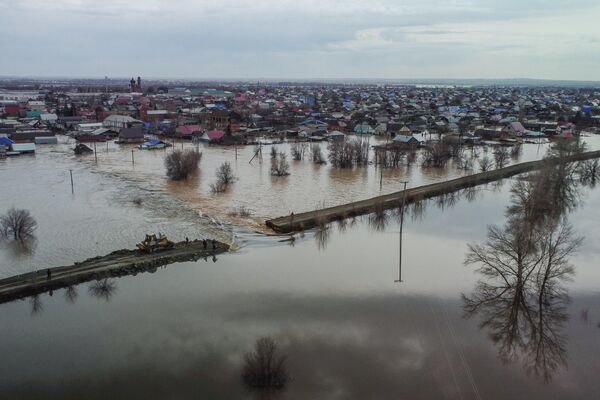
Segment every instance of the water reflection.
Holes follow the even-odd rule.
[[[74,304],[78,296],[78,292],[76,287],[74,286],[69,286],[65,288],[65,292],[64,295],[67,302]]]
[[[315,241],[319,250],[325,250],[327,246],[328,242],[330,238],[331,229],[329,224],[321,224],[315,228],[315,233],[314,235]]]
[[[564,285],[575,272],[568,259],[580,246],[582,239],[576,236],[566,217],[580,202],[579,186],[572,173],[577,166],[558,165],[546,168],[514,183],[511,189],[511,203],[507,208],[505,226],[490,226],[485,243],[470,245],[465,261],[467,265],[477,265],[477,270],[483,277],[477,284],[472,294],[468,296],[463,295],[465,312],[468,317],[479,316],[480,327],[488,332],[491,339],[497,348],[500,359],[506,362],[521,362],[527,372],[549,381],[560,368],[566,367],[566,338],[562,329],[568,318],[567,307],[569,295]]]
[[[377,232],[381,232],[385,231],[389,221],[390,215],[384,208],[382,203],[380,203],[375,205],[374,212],[373,212],[367,216],[368,225],[372,230]]]
[[[40,295],[35,295],[31,297],[30,297],[29,301],[31,306],[31,316],[39,314],[43,311],[43,304],[40,298]]]
[[[115,280],[107,278],[100,280],[93,283],[88,287],[88,291],[92,296],[105,301],[108,302],[116,292],[117,286]]]
[[[34,237],[30,237],[22,240],[0,240],[0,248],[7,252],[8,256],[12,259],[17,260],[30,257],[34,255],[37,247],[37,239]]]

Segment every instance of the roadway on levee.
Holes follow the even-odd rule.
[[[266,221],[268,227],[279,233],[289,233],[308,229],[337,220],[371,213],[378,209],[390,209],[400,207],[404,201],[406,204],[476,186],[503,179],[542,168],[546,165],[550,164],[567,163],[600,158],[600,150],[575,154],[560,158],[549,158],[537,161],[521,163],[502,168],[475,174],[451,180],[408,189],[368,199],[322,209],[284,216]]]

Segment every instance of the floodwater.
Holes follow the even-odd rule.
[[[82,160],[67,153],[69,144],[41,147],[38,155],[0,161],[4,184],[0,196],[2,210],[13,205],[30,209],[39,224],[37,239],[26,248],[5,242],[0,249],[0,271],[3,277],[43,267],[62,265],[132,245],[147,231],[159,230],[178,239],[213,236],[236,244],[235,252],[219,256],[217,261],[178,263],[147,273],[110,280],[109,290],[99,291],[93,282],[0,305],[0,398],[56,398],[256,398],[507,399],[594,399],[600,390],[597,376],[600,366],[600,274],[597,269],[600,210],[600,189],[583,188],[581,205],[567,215],[575,234],[585,238],[580,248],[567,258],[575,271],[554,284],[563,296],[550,302],[557,311],[542,321],[550,340],[530,340],[506,313],[498,312],[491,325],[482,326],[486,309],[467,317],[465,298],[473,298],[485,277],[472,266],[464,265],[469,243],[484,243],[489,224],[505,224],[513,178],[456,196],[426,201],[423,208],[407,210],[400,237],[398,217],[365,216],[315,232],[308,232],[289,242],[251,232],[256,223],[228,219],[227,210],[243,204],[253,209],[256,218],[312,208],[321,201],[331,204],[379,194],[379,171],[373,167],[340,172],[305,162],[292,163],[292,173],[283,184],[268,176],[268,154],[263,155],[263,164],[248,164],[253,148],[238,149],[236,172],[240,179],[228,194],[214,197],[207,188],[219,163],[234,156],[234,149],[206,148],[197,180],[172,184],[163,179],[162,152],[135,152],[135,164],[131,165],[131,147],[102,153],[98,144],[98,165],[92,156]],[[243,356],[261,336],[273,336],[286,358],[292,381],[281,392],[265,393],[244,389],[240,376]],[[384,190],[395,191],[409,174],[411,186],[464,173],[451,167],[436,175],[415,165],[410,170],[384,171]],[[520,161],[536,158],[540,145],[525,146]],[[69,169],[73,170],[74,190],[71,194]],[[141,196],[141,206],[132,200]]]

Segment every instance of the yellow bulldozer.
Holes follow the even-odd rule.
[[[159,233],[158,238],[156,234],[152,234],[150,235],[146,234],[146,238],[140,243],[136,245],[138,249],[142,252],[147,253],[151,253],[160,251],[172,248],[174,245],[174,243],[168,240],[166,236]]]

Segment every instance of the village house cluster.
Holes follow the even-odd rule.
[[[529,87],[398,85],[269,83],[240,83],[144,81],[138,77],[127,81],[102,80],[28,81],[0,81],[0,155],[15,155],[35,151],[35,145],[57,143],[56,134],[69,135],[82,142],[114,140],[118,143],[143,143],[151,136],[158,142],[172,138],[186,139],[222,144],[251,144],[263,139],[343,140],[347,135],[381,135],[398,145],[423,145],[444,135],[455,135],[465,141],[494,140],[533,140],[541,138],[570,138],[583,132],[600,133],[600,89],[586,88]]]

